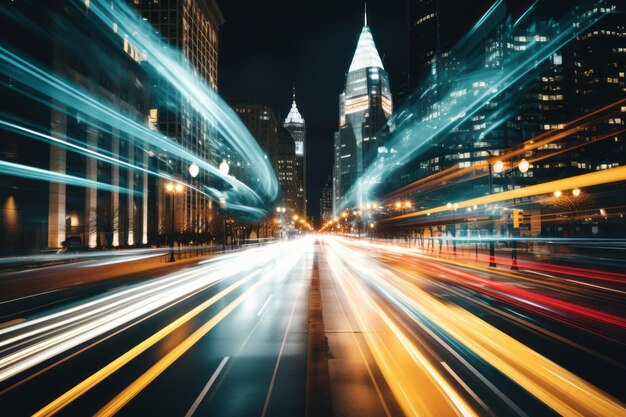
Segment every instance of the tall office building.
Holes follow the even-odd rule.
[[[127,247],[148,243],[148,229],[147,174],[88,156],[59,144],[45,143],[16,131],[2,131],[3,138],[0,142],[0,160],[50,171],[57,175],[75,177],[100,183],[102,187],[86,186],[75,183],[52,182],[0,175],[0,254],[7,255],[61,248],[63,243],[69,240],[84,247]],[[11,48],[34,63],[54,76],[98,99],[103,105],[139,123],[146,123],[148,116],[148,80],[139,55],[132,46],[113,35],[114,29],[107,33],[85,7],[73,7],[59,1],[44,5],[16,2],[5,6],[15,8],[15,17],[29,16],[41,31],[33,35],[20,19],[4,21],[7,37],[3,39]],[[19,93],[23,88],[30,92],[31,85],[23,86],[16,80],[0,88],[0,97],[14,120],[29,120],[31,128],[62,142],[66,139],[77,146],[141,166],[146,166],[148,156],[136,138],[120,132],[104,120],[93,120],[81,106],[72,107],[61,101],[54,101],[52,107]],[[86,56],[82,52],[104,47],[108,48],[106,54],[96,53]],[[33,42],[39,47],[32,49]]]
[[[357,47],[347,74],[344,91],[339,95],[339,130],[335,140],[334,195],[335,210],[346,202],[347,193],[368,166],[376,157],[379,151],[384,149],[385,144],[377,139],[377,135],[384,126],[393,109],[392,99],[388,75],[384,68],[374,42],[373,37],[367,22],[367,14],[365,14],[365,22],[358,40]],[[353,201],[356,205],[360,205],[360,201]],[[361,198],[357,192],[357,199]]]
[[[258,103],[253,99],[244,97],[234,97],[226,99],[265,153],[265,158],[269,160],[275,173],[278,173],[278,140],[277,135],[278,123],[273,110],[269,106]]]
[[[279,126],[277,131],[278,147],[278,165],[277,174],[281,191],[281,205],[289,210],[289,216],[298,211],[297,206],[302,201],[297,198],[297,191],[299,187],[298,180],[298,173],[296,163],[296,155],[295,151],[296,147],[294,139],[286,128]]]
[[[225,20],[215,0],[172,0],[164,1],[128,0],[140,13],[142,17],[160,32],[165,47],[169,45],[182,51],[188,65],[213,88],[217,90],[218,70],[218,30]],[[212,128],[212,123],[203,117],[163,79],[157,77],[151,81],[150,104],[150,116],[152,125],[201,158],[217,166],[223,160],[216,147],[210,145],[218,140],[216,132]],[[174,225],[169,224],[171,217],[168,212],[167,196],[162,181],[156,181],[152,186],[156,192],[156,200],[158,227],[154,232],[161,236],[167,235],[172,229],[177,233],[190,233],[200,236],[206,236],[211,231],[212,203],[207,197],[187,187],[182,195],[176,196]],[[176,176],[199,189],[212,180],[203,169],[195,179],[188,174],[189,163],[167,155],[161,155],[160,160],[155,162],[155,168]]]
[[[432,74],[433,70],[432,66],[436,61],[439,45],[439,0],[408,0],[409,31],[408,87],[411,92],[415,90],[422,81]]]
[[[306,127],[304,119],[297,108],[295,92],[294,86],[293,95],[293,99],[291,108],[283,124],[284,128],[290,133],[295,143],[295,160],[297,177],[296,182],[296,211],[305,216],[307,211],[306,192],[306,156],[305,152],[306,144]]]
[[[333,218],[333,196],[332,192],[333,188],[332,184],[332,180],[329,178],[322,190],[322,195],[320,201],[320,222],[327,222]]]

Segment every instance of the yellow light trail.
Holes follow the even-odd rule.
[[[620,402],[596,387],[550,360],[493,326],[460,307],[445,303],[413,284],[412,280],[399,277],[405,275],[412,278],[415,273],[404,274],[384,268],[378,268],[373,264],[364,264],[357,251],[344,249],[343,258],[351,261],[346,264],[357,273],[367,276],[375,286],[389,293],[409,306],[484,360],[502,372],[537,398],[560,414],[568,416],[596,416],[619,417],[626,415],[626,408]],[[333,248],[335,253],[343,251],[339,243],[334,243]],[[414,320],[419,321],[415,316]]]
[[[368,346],[386,381],[403,411],[409,416],[430,416],[453,415],[468,417],[477,415],[467,403],[448,382],[445,378],[394,322],[375,300],[370,297],[349,267],[349,262],[342,265],[346,258],[338,254],[333,245],[332,250],[326,250],[327,259],[332,272],[341,287]]]
[[[206,301],[188,312],[127,352],[93,374],[35,413],[33,417],[47,416],[54,415],[95,386],[155,344],[177,329],[191,319],[196,316],[257,275],[260,271],[255,271],[242,278]]]
[[[186,339],[173,349],[166,355],[96,413],[95,416],[101,417],[105,417],[114,415],[179,358],[219,323],[230,313],[271,277],[271,275],[266,275],[263,279],[258,281],[218,313]],[[258,271],[250,275],[256,275]]]
[[[622,166],[609,169],[553,181],[543,183],[503,192],[462,201],[455,203],[457,209],[492,203],[526,197],[530,197],[545,194],[550,194],[557,190],[565,190],[592,186],[622,181],[626,180],[626,166]],[[414,217],[443,212],[451,210],[445,205],[415,212],[394,217],[386,220],[396,220],[409,219]]]

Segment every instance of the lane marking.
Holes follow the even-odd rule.
[[[626,292],[615,289],[610,288],[598,285],[588,283],[580,281],[569,279],[565,280],[574,283],[592,287],[608,291],[615,292],[623,294],[626,294]]]
[[[479,404],[487,411],[492,412],[491,410],[469,386],[457,375],[445,361],[442,361],[441,364],[448,372]]]
[[[256,271],[243,278],[239,281],[234,283],[211,298],[188,312],[130,350],[84,380],[41,409],[32,416],[34,417],[53,415],[65,407],[132,360],[151,347],[188,321],[202,312],[237,288],[257,275],[260,271]]]
[[[190,408],[185,417],[191,417],[195,412],[202,401],[217,378],[220,373],[223,369],[230,357],[226,356],[221,362],[217,369],[216,369],[206,385],[201,392]]]
[[[110,401],[93,416],[99,417],[104,416],[108,417],[114,415],[179,358],[193,346],[228,315],[271,277],[269,275],[254,284],[187,338],[163,357],[154,365]],[[251,274],[256,275],[258,271]]]
[[[261,417],[265,417],[267,413],[268,408],[278,370],[284,350],[286,343],[289,331],[295,311],[298,302],[300,297],[300,293],[299,292],[294,302],[284,335],[279,352],[275,366],[270,384],[261,416]]]
[[[273,297],[273,294],[269,296],[269,297],[263,305],[257,314],[257,316],[260,316],[263,312],[264,310],[267,306],[270,301]]]
[[[58,291],[62,290],[60,289],[54,289],[56,290],[52,290],[44,292],[26,296],[14,299],[4,301],[0,302],[0,305],[18,301],[26,299],[43,295]]]

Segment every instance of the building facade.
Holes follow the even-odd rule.
[[[333,213],[333,187],[332,180],[330,177],[322,190],[322,195],[320,201],[320,219],[322,223],[324,223],[334,218]]]
[[[335,213],[345,202],[349,191],[380,151],[384,152],[385,142],[377,140],[379,132],[385,125],[393,110],[393,104],[388,75],[383,66],[365,15],[365,22],[358,40],[357,46],[347,74],[344,91],[339,95],[339,129],[335,137],[335,161],[333,187]],[[359,201],[353,201],[357,205],[361,205]]]
[[[291,135],[295,143],[295,153],[296,179],[296,204],[295,211],[305,216],[307,211],[306,190],[306,125],[304,119],[297,108],[295,91],[294,87],[292,105],[288,114],[284,121],[283,126]]]
[[[128,0],[131,5],[136,8],[143,18],[158,30],[161,35],[164,47],[173,47],[182,51],[186,62],[205,82],[217,91],[218,69],[218,30],[225,20],[215,0],[172,0],[166,1]],[[202,159],[216,166],[222,161],[223,157],[215,146],[210,145],[219,141],[211,122],[206,120],[194,109],[192,105],[171,87],[167,82],[156,75],[150,82],[150,112],[151,124],[159,130]],[[183,193],[169,197],[163,181],[157,181],[152,185],[155,192],[156,221],[157,227],[152,233],[162,239],[171,233],[192,235],[202,240],[210,234],[214,217],[213,205],[208,197],[187,186]],[[154,161],[154,168],[173,175],[198,189],[211,182],[208,172],[201,170],[198,176],[194,178],[188,174],[188,162],[163,154]],[[170,212],[175,206],[174,224],[170,224]],[[167,203],[170,198],[175,199],[174,205]]]
[[[277,174],[281,190],[281,207],[285,207],[289,212],[289,218],[294,213],[298,212],[297,208],[301,202],[298,198],[299,181],[298,180],[298,168],[296,164],[296,145],[294,140],[290,133],[286,128],[279,126],[277,134],[278,140],[278,167]]]
[[[23,87],[16,82],[15,89],[3,90],[1,96],[10,103],[11,115],[16,120],[27,120],[32,128],[58,140],[57,144],[43,142],[17,132],[7,132],[0,144],[0,160],[49,171],[54,175],[81,179],[73,183],[55,182],[0,175],[0,203],[3,207],[0,222],[0,253],[8,255],[62,248],[70,240],[77,246],[88,248],[132,247],[149,243],[148,174],[116,163],[105,162],[75,150],[85,149],[110,156],[117,161],[125,161],[138,166],[147,166],[149,157],[135,138],[121,133],[104,120],[92,120],[80,106],[72,107],[65,101],[52,102],[50,106],[17,93]],[[41,7],[23,3],[11,3],[16,15],[29,15],[47,36],[31,40],[20,20],[5,22],[13,35],[5,39],[11,46],[46,66],[46,71],[87,95],[96,98],[110,109],[142,124],[148,123],[148,78],[141,64],[142,59],[130,45],[113,35],[114,27],[103,31],[85,7],[67,7],[54,3]],[[81,52],[105,47],[106,53],[94,54],[87,59]],[[80,185],[76,183],[102,183],[102,187]],[[40,47],[35,51],[31,48],[34,41]],[[64,146],[63,142],[71,142],[75,147]]]
[[[273,110],[268,106],[262,104],[256,103],[254,99],[242,97],[232,97],[227,100],[265,153],[265,158],[269,160],[276,174],[278,172],[278,123]]]

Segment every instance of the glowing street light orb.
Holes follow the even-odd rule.
[[[220,163],[219,167],[219,171],[223,174],[226,175],[228,175],[229,171],[229,165],[225,159]]]
[[[167,183],[165,187],[168,192],[172,192],[174,189],[174,185],[171,183]]]
[[[445,205],[449,208],[453,207],[452,206],[452,203],[449,202]]]
[[[396,208],[401,208],[402,205],[401,202],[396,202],[395,205]]]
[[[183,184],[177,183],[175,187],[176,191],[178,192],[182,192],[184,188]]]
[[[529,169],[530,164],[529,163],[526,159],[523,159],[519,162],[518,167],[519,171],[522,173],[526,173]]]
[[[554,192],[554,196],[558,198],[562,196],[562,192],[559,190],[558,190]]]
[[[412,205],[413,204],[409,201],[406,201],[405,203],[405,207],[410,208]]]
[[[572,189],[572,194],[576,197],[580,196],[581,190],[577,188],[573,190]]]
[[[198,176],[200,169],[198,165],[194,162],[189,166],[189,172],[192,178],[196,178]]]
[[[500,160],[499,160],[495,162],[493,166],[493,170],[495,173],[499,173],[503,172],[504,168],[504,163]]]

